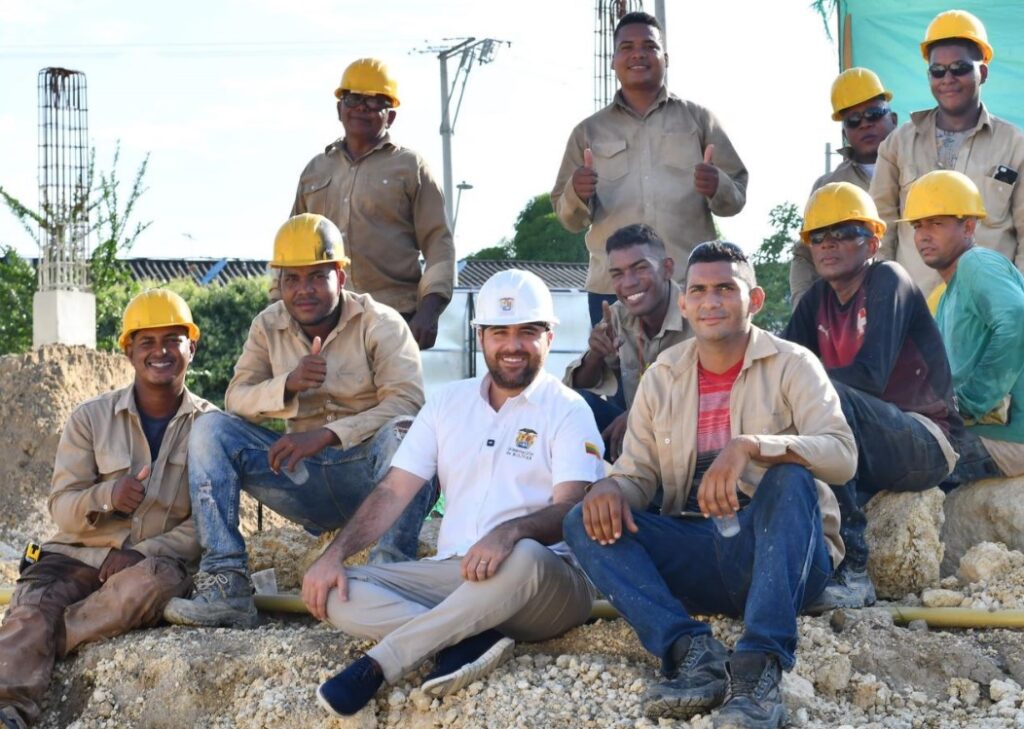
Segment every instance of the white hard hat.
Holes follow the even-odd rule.
[[[481,288],[477,298],[476,315],[472,322],[472,326],[503,326],[539,322],[557,325],[559,321],[554,312],[552,297],[546,285],[537,275],[523,270],[510,269],[493,274]]]

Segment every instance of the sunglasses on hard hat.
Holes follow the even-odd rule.
[[[891,111],[888,107],[883,106],[879,107],[873,107],[861,112],[852,113],[843,118],[843,124],[846,129],[855,129],[860,126],[862,121],[866,121],[870,123],[876,122],[888,115]]]
[[[819,229],[811,232],[808,236],[809,243],[813,246],[823,244],[827,238],[837,243],[852,241],[861,238],[871,237],[873,233],[867,229],[861,226],[853,224],[845,224],[829,228]]]
[[[961,77],[973,72],[975,65],[973,61],[957,60],[949,64],[931,63],[928,68],[929,74],[936,79],[941,79],[945,77],[947,71],[955,77]]]
[[[382,95],[370,95],[348,92],[342,94],[341,101],[348,108],[355,108],[361,105],[365,105],[369,110],[377,112],[393,107],[391,99]]]

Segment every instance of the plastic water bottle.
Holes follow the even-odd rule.
[[[713,521],[719,533],[722,537],[729,538],[734,536],[740,532],[740,525],[737,513],[732,513],[725,516],[714,517]]]
[[[288,470],[286,465],[281,467],[281,472],[295,484],[300,485],[304,484],[309,479],[309,473],[304,461],[300,460],[296,465],[294,470]]]

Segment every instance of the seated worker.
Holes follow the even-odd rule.
[[[623,451],[609,477],[592,484],[582,504],[571,511],[564,522],[565,539],[587,574],[635,630],[644,647],[660,659],[666,680],[649,688],[643,700],[644,713],[650,718],[685,718],[723,705],[714,719],[714,727],[779,727],[786,717],[779,687],[781,671],[791,669],[795,660],[798,612],[822,591],[843,554],[836,499],[824,482],[845,482],[856,470],[856,446],[836,393],[820,363],[809,351],[752,326],[752,317],[763,307],[764,291],[756,285],[753,268],[740,247],[720,240],[698,245],[690,256],[680,307],[696,336],[662,354],[642,379],[630,415]],[[745,630],[732,655],[712,635],[709,626],[691,617],[694,613],[742,616]],[[646,510],[659,488],[664,490],[660,514]]]
[[[988,477],[1011,477],[1024,475],[1024,291],[1024,278],[1007,257],[975,244],[975,230],[987,213],[976,185],[968,178],[955,171],[935,171],[917,180],[908,192],[905,216],[914,228],[915,244],[925,264],[937,271],[947,286],[935,316],[949,357],[956,402],[968,428],[959,446],[960,459],[945,488]]]
[[[23,571],[0,628],[0,725],[9,729],[22,729],[38,719],[56,659],[67,656],[80,645],[156,624],[168,599],[187,594],[191,584],[188,568],[199,556],[187,485],[186,447],[195,419],[217,408],[188,391],[184,382],[200,333],[185,302],[174,292],[155,288],[141,293],[126,305],[119,343],[136,372],[131,385],[86,401],[72,412],[63,430],[57,451],[48,506],[59,532],[42,546],[40,558]]]
[[[610,462],[618,457],[626,428],[627,416],[643,373],[662,351],[684,340],[690,333],[677,305],[681,290],[672,279],[674,261],[667,255],[664,243],[652,228],[644,224],[635,224],[618,229],[606,242],[609,274],[618,300],[612,306],[603,301],[603,318],[591,332],[587,351],[567,368],[564,383],[578,390],[591,407],[605,443]],[[616,401],[619,388],[625,407]]]
[[[318,688],[318,700],[331,714],[353,715],[370,702],[383,682],[394,683],[432,655],[435,663],[422,688],[430,696],[445,696],[486,675],[512,654],[513,640],[546,640],[589,619],[594,592],[562,541],[561,520],[583,494],[585,486],[603,473],[599,434],[584,400],[543,370],[557,321],[549,291],[537,275],[510,269],[493,275],[480,289],[475,326],[488,371],[483,377],[448,384],[427,401],[396,453],[391,468],[353,518],[303,578],[302,597],[312,614],[349,634],[380,641],[363,656]],[[419,561],[345,569],[342,562],[381,535],[436,473],[446,499],[446,512],[438,535],[437,556]]]
[[[875,168],[879,146],[897,126],[897,116],[888,105],[893,95],[884,88],[878,76],[870,69],[855,67],[844,71],[834,80],[831,91],[832,120],[842,123],[843,138],[847,145],[838,150],[844,161],[832,171],[818,178],[812,188],[812,193],[827,184],[835,182],[848,182],[868,191]],[[797,242],[793,250],[790,272],[791,307],[795,310],[801,298],[818,278],[808,247],[801,242]]]
[[[874,260],[885,227],[869,195],[858,186],[840,182],[820,187],[807,202],[801,236],[810,251],[819,277],[794,313],[782,336],[811,350],[820,358],[837,392],[858,446],[858,469],[852,481],[833,487],[839,502],[846,557],[820,599],[808,609],[813,612],[840,607],[860,607],[873,604],[876,594],[867,573],[868,546],[865,537],[866,519],[862,505],[878,491],[922,491],[939,485],[953,469],[957,456],[954,447],[964,432],[953,399],[952,379],[942,339],[921,292],[899,264]]]
[[[424,400],[419,351],[405,322],[392,308],[377,303],[371,296],[344,291],[346,259],[337,227],[322,215],[300,214],[286,221],[276,236],[272,266],[281,270],[281,300],[268,306],[254,319],[224,399],[228,413],[217,413],[200,422],[189,443],[189,479],[199,540],[203,550],[194,598],[171,600],[165,611],[165,620],[182,625],[252,627],[257,618],[244,541],[239,531],[239,503],[242,490],[281,515],[315,532],[336,529],[347,523],[387,469],[399,441]],[[430,504],[432,489],[424,489],[370,554],[371,561],[382,562],[416,558],[419,531]],[[255,424],[269,418],[285,419],[288,430],[286,436]]]

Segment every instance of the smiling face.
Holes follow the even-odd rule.
[[[345,130],[346,138],[363,143],[369,143],[382,139],[394,121],[396,114],[395,110],[387,107],[377,108],[378,104],[371,104],[363,103],[350,107],[343,100],[339,100],[337,104],[338,116]]]
[[[617,298],[634,317],[643,318],[663,313],[665,311],[670,290],[670,282],[673,269],[673,261],[652,249],[650,245],[640,244],[625,248],[613,249],[608,254],[608,269]]]
[[[643,23],[631,23],[621,27],[615,37],[615,51],[612,61],[612,67],[623,89],[650,91],[660,89],[664,82],[666,69],[668,65],[668,56],[663,52],[661,34],[657,28]]]
[[[518,394],[534,380],[544,364],[554,334],[541,323],[527,323],[518,325],[496,326],[485,326],[480,329],[479,336],[485,361],[494,384],[511,396]]]
[[[680,310],[692,327],[699,344],[705,343],[728,346],[745,341],[750,330],[752,317],[762,308],[764,301],[764,291],[759,287],[752,288],[740,275],[737,264],[730,261],[692,262],[687,272],[686,287],[680,299]]]
[[[280,280],[281,297],[288,312],[303,328],[314,327],[332,319],[340,303],[341,291],[345,281],[345,272],[335,263],[325,263],[312,266],[281,269]]]
[[[188,329],[182,325],[165,327],[141,329],[134,333],[125,350],[126,355],[130,360],[135,370],[137,383],[159,388],[171,388],[177,391],[182,387],[187,369],[195,353],[196,344],[188,339]]]
[[[974,113],[980,104],[981,86],[987,78],[988,66],[972,59],[970,50],[960,45],[934,45],[930,51],[929,56],[930,64],[940,64],[947,66],[958,62],[972,64],[973,68],[967,75],[957,76],[948,71],[940,78],[936,79],[929,72],[928,77],[933,96],[941,110],[952,117],[959,117]]]

